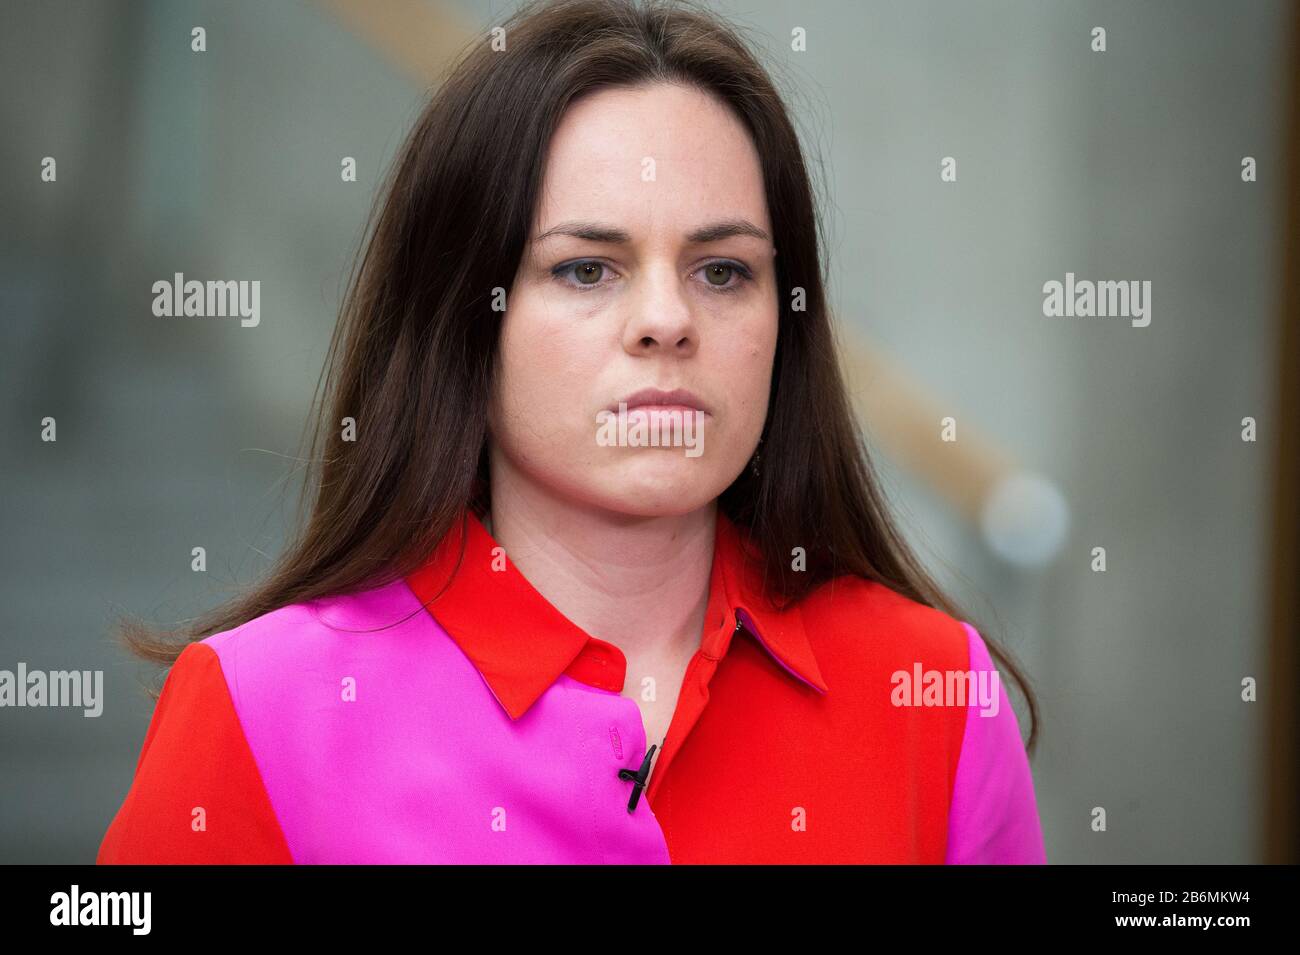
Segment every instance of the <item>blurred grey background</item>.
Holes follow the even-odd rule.
[[[1049,861],[1242,863],[1262,860],[1265,710],[1239,699],[1243,675],[1266,687],[1270,448],[1284,425],[1273,412],[1283,258],[1284,146],[1293,8],[1289,3],[786,0],[711,3],[759,42],[796,116],[825,195],[833,299],[847,339],[869,341],[937,403],[1061,489],[1071,513],[1067,540],[1051,562],[1029,569],[1002,562],[969,519],[886,447],[876,457],[909,535],[944,585],[1027,665],[1042,706],[1041,740],[1033,765]],[[0,668],[104,670],[106,704],[97,720],[70,709],[0,709],[0,862],[89,862],[128,788],[152,708],[141,684],[153,671],[113,647],[108,627],[121,611],[168,624],[207,609],[265,570],[283,538],[292,502],[285,488],[347,274],[383,171],[426,96],[415,69],[338,2],[58,1],[5,5],[0,41],[0,318],[0,432],[3,460]],[[261,280],[261,325],[251,329],[230,318],[173,322],[153,316],[151,284],[174,275]],[[1042,284],[1072,271],[1080,278],[1151,280],[1153,321],[1044,318]],[[371,9],[448,25],[440,41],[501,22],[513,3],[403,0]],[[958,183],[939,182],[941,157],[958,158]],[[357,157],[359,182],[340,182],[341,157]],[[207,547],[208,573],[190,572],[191,547]],[[1108,832],[1090,832],[1091,807],[1107,807]],[[191,27],[207,28],[207,53],[190,52]],[[1245,415],[1259,420],[1259,443],[1239,439]],[[1258,182],[1241,182],[1241,157],[1258,159]],[[58,419],[58,443],[39,440],[43,417]],[[1091,572],[1092,547],[1107,547],[1109,571]],[[40,181],[44,156],[57,158],[58,183]],[[1092,27],[1107,28],[1107,52],[1090,50]],[[808,51],[790,51],[793,27],[807,29]]]

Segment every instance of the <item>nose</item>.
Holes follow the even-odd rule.
[[[677,275],[676,267],[666,266],[660,269],[643,272],[638,287],[628,300],[630,311],[624,329],[624,348],[629,354],[640,355],[658,354],[685,358],[695,353],[699,346],[698,321],[685,284],[687,279]]]

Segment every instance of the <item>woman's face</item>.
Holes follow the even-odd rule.
[[[759,157],[746,130],[721,102],[693,88],[655,85],[597,91],[571,104],[550,144],[534,225],[507,299],[491,418],[493,483],[527,482],[545,494],[627,515],[654,516],[686,513],[710,503],[741,473],[757,446],[765,419],[777,336],[778,306],[773,245]],[[618,420],[619,402],[646,389],[689,392],[692,397],[656,396],[651,406]],[[660,446],[649,445],[657,421]]]

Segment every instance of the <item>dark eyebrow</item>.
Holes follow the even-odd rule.
[[[535,237],[531,242],[536,243],[554,235],[567,235],[595,242],[614,244],[628,244],[631,240],[630,234],[625,230],[595,222],[571,221],[562,223]],[[707,224],[688,233],[686,237],[689,244],[703,244],[734,236],[749,236],[770,242],[770,237],[765,231],[744,219],[730,219]]]

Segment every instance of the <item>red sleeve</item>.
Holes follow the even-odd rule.
[[[293,860],[241,726],[216,651],[200,641],[186,647],[174,663],[163,686],[146,735],[132,785],[101,843],[96,864],[292,864]]]

